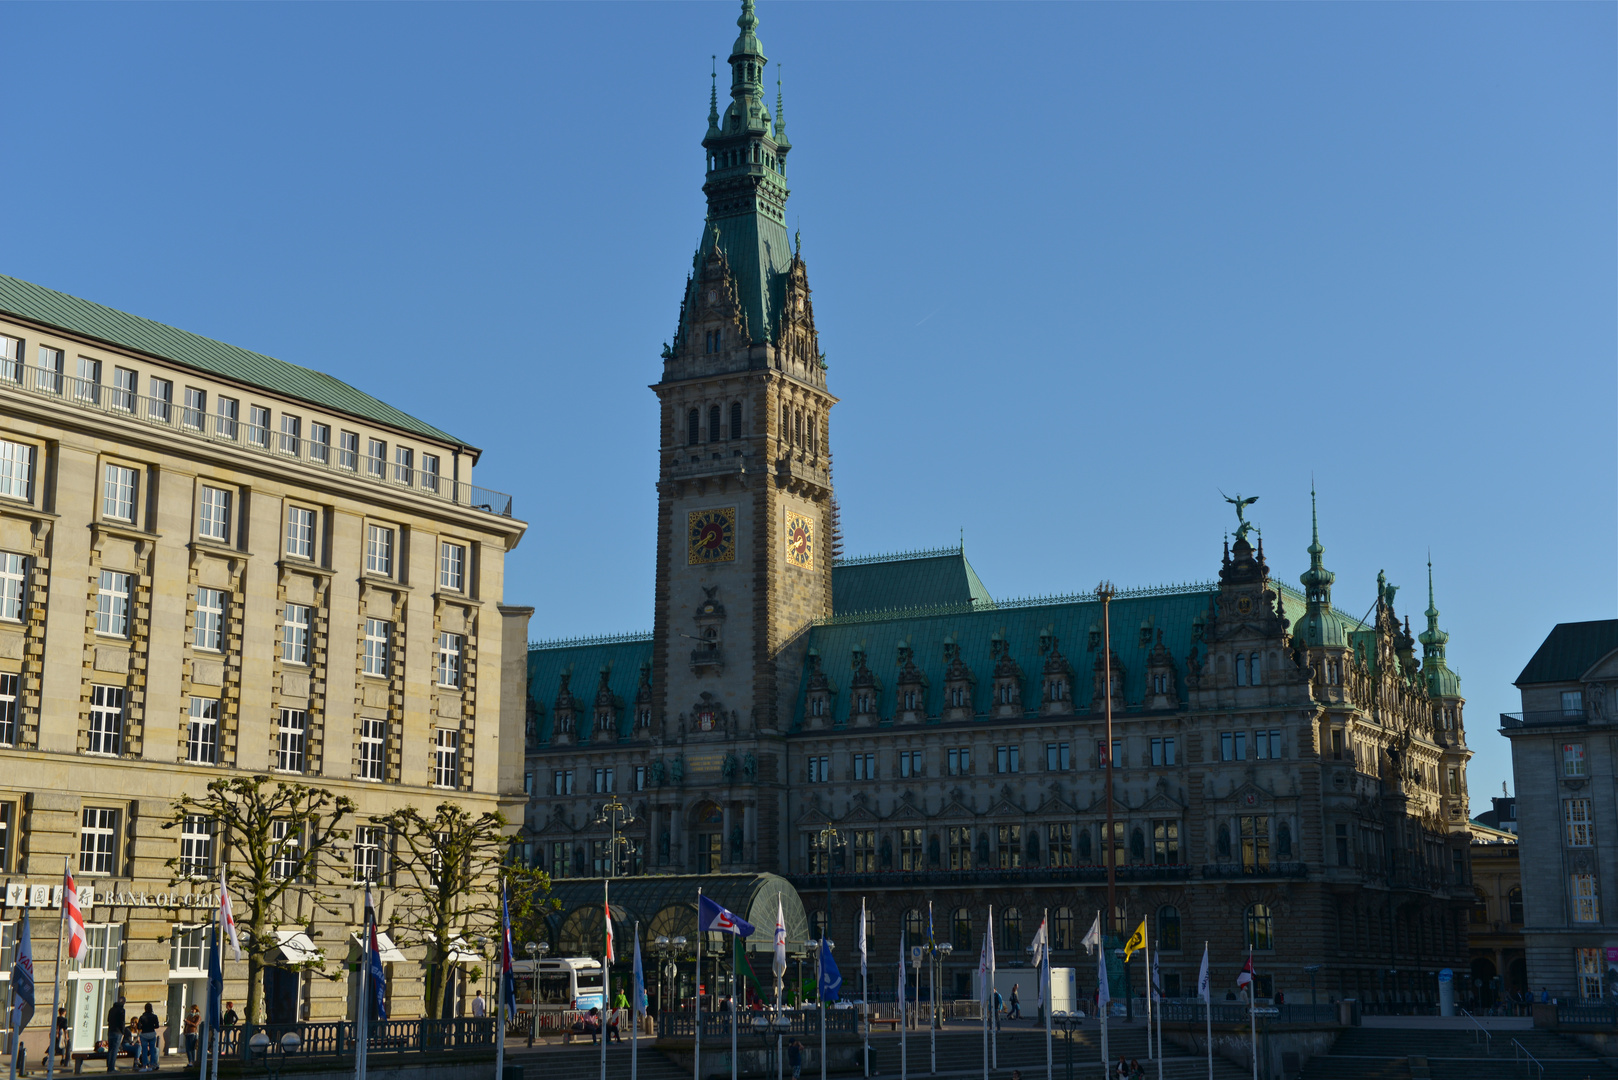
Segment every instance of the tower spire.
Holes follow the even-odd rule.
[[[784,115],[784,105],[781,74],[783,65],[777,62],[777,107],[774,120],[775,140],[778,146],[783,152],[791,146],[786,133]]]
[[[711,54],[711,73],[710,108],[708,116],[708,139],[720,135],[719,122],[719,115],[717,107],[717,93],[716,54]]]
[[[1428,628],[1418,636],[1424,648],[1424,658],[1443,658],[1449,635],[1439,627],[1438,618],[1440,613],[1436,606],[1434,595],[1432,562],[1429,554],[1428,565],[1429,604],[1425,612]]]
[[[1330,609],[1330,588],[1335,579],[1334,573],[1325,568],[1323,561],[1324,547],[1320,544],[1315,489],[1311,484],[1311,497],[1312,540],[1307,549],[1310,559],[1310,567],[1299,579],[1305,587],[1307,600],[1310,605]]]

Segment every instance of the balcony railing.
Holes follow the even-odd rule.
[[[499,516],[512,517],[512,496],[451,479],[431,470],[419,469],[359,453],[358,448],[313,441],[220,415],[38,367],[28,366],[17,360],[0,360],[0,387],[61,401],[73,406],[216,443],[227,444],[400,490],[407,490]]]
[[[1301,862],[1271,862],[1263,866],[1245,866],[1241,864],[1213,864],[1201,866],[1201,876],[1205,879],[1249,878],[1303,878],[1308,876],[1308,866]]]
[[[1505,729],[1515,729],[1540,726],[1584,726],[1590,722],[1588,717],[1580,712],[1570,712],[1556,710],[1500,714],[1501,727]]]
[[[493,1051],[496,1022],[494,1018],[458,1018],[446,1020],[396,1020],[374,1021],[368,1025],[367,1047],[373,1052],[438,1052],[468,1050]],[[286,1033],[297,1032],[301,1041],[296,1057],[340,1057],[354,1055],[359,1041],[358,1025],[352,1021],[296,1023],[278,1025],[238,1025],[221,1029],[221,1058],[241,1057],[251,1059],[251,1037],[262,1030],[275,1046]]]
[[[1107,878],[1106,867],[1097,865],[1082,866],[956,869],[935,869],[908,871],[896,869],[846,872],[834,869],[831,876],[832,888],[919,886],[992,886],[1009,884],[1084,883],[1104,883]],[[1131,864],[1116,867],[1116,880],[1123,882],[1167,882],[1189,879],[1191,867],[1184,865]],[[788,875],[788,879],[799,889],[825,889],[827,878],[825,872],[801,873]]]
[[[1586,1003],[1560,1003],[1556,1005],[1557,1022],[1562,1025],[1611,1029],[1618,1025],[1618,1011],[1612,1004]]]
[[[767,1029],[772,1036],[779,1030],[784,1036],[819,1036],[820,1010],[816,1008],[782,1010],[781,1017],[789,1023],[780,1027],[772,1026]],[[690,1008],[666,1010],[656,1018],[659,1038],[691,1038],[695,1029]],[[827,1008],[826,1013],[826,1029],[828,1033],[841,1032],[851,1034],[859,1030],[859,1013],[854,1008]],[[702,1032],[704,1040],[729,1039],[731,1014],[727,1012],[703,1012]],[[768,1018],[768,1013],[742,1010],[738,1035],[744,1039],[755,1036],[762,1030],[755,1026],[759,1020]]]

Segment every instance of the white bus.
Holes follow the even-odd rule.
[[[588,958],[549,958],[536,960],[513,960],[513,968],[516,993],[520,1004],[542,1012],[574,1009],[586,1011],[592,1008],[603,1008],[605,1004],[604,977],[600,961]]]

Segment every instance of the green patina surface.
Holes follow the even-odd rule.
[[[955,605],[971,603],[992,607],[993,599],[964,555],[962,548],[845,560],[833,567],[833,607],[835,616],[863,612]]]
[[[236,382],[277,392],[383,425],[475,451],[468,443],[397,409],[332,376],[22,280],[0,274],[0,312],[55,327],[102,342],[160,358]]]
[[[1598,661],[1618,648],[1618,619],[1557,624],[1515,681],[1514,685],[1573,681],[1579,679]]]

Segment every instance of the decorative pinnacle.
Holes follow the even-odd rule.
[[[717,109],[716,54],[712,54],[711,59],[711,81],[709,123],[710,130],[717,130],[719,115]]]
[[[778,136],[784,133],[785,128],[784,115],[784,107],[781,74],[783,65],[777,62],[777,86],[778,90],[775,123]]]
[[[1443,656],[1442,648],[1447,642],[1449,635],[1438,626],[1439,613],[1435,601],[1431,558],[1429,553],[1428,565],[1429,603],[1425,613],[1427,621],[1427,629],[1419,635],[1419,639],[1430,655]]]

